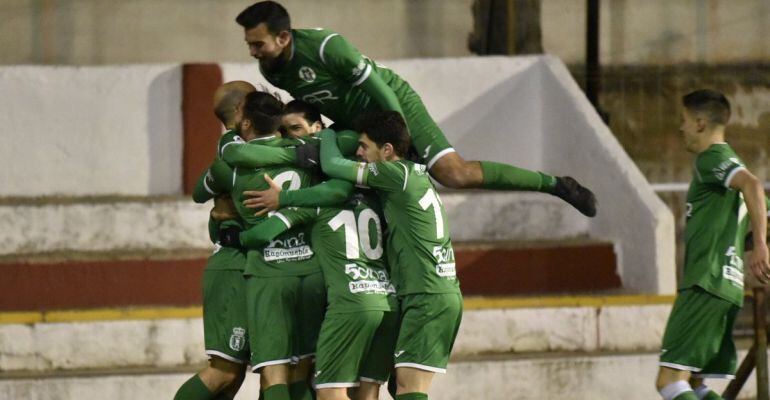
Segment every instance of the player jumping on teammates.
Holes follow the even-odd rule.
[[[730,116],[730,105],[723,94],[710,90],[698,90],[683,97],[682,123],[680,128],[687,151],[696,154],[692,181],[687,194],[687,220],[685,234],[685,258],[684,275],[664,333],[656,386],[664,400],[722,399],[702,383],[704,378],[734,378],[736,363],[736,350],[732,335],[733,324],[743,302],[744,284],[744,237],[750,221],[752,227],[754,250],[749,260],[749,269],[763,283],[770,281],[770,269],[766,239],[767,213],[764,193],[761,182],[747,170],[742,161],[725,141],[725,128]]]
[[[312,104],[335,123],[335,129],[351,128],[356,117],[368,111],[391,110],[399,112],[406,120],[414,147],[434,178],[443,185],[453,188],[479,188],[496,190],[538,191],[552,194],[566,201],[582,213],[591,217],[596,214],[596,201],[592,192],[570,177],[557,177],[491,161],[465,161],[453,148],[427,111],[417,93],[397,74],[364,56],[343,37],[337,33],[322,29],[292,29],[289,15],[285,8],[273,1],[261,1],[243,10],[235,21],[244,28],[245,40],[253,57],[258,59],[262,75],[274,86],[286,90],[296,99],[300,99]]]

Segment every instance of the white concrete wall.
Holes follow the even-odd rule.
[[[589,220],[568,208],[552,214],[547,208],[535,207],[531,215],[490,207],[486,220],[500,221],[500,230],[517,225],[516,235],[498,235],[494,238],[531,239],[548,232],[538,227],[555,221],[562,232],[613,241],[617,249],[620,275],[625,287],[648,293],[671,293],[674,289],[674,218],[651,190],[647,182],[594,111],[559,60],[552,57],[487,57],[458,59],[408,60],[384,62],[412,84],[453,145],[467,159],[493,160],[560,175],[569,174],[586,183],[599,196],[599,217]],[[129,67],[79,68],[8,67],[0,69],[0,91],[6,90],[15,101],[0,113],[0,128],[12,132],[28,132],[31,125],[43,133],[25,136],[26,141],[15,141],[10,134],[1,136],[6,145],[0,147],[0,173],[6,184],[0,196],[129,194],[147,195],[179,192],[181,176],[181,156],[179,66],[133,66]],[[224,80],[242,79],[265,84],[255,63],[222,64]],[[513,194],[499,194],[489,205],[517,202]],[[480,234],[487,238],[490,230],[475,229]],[[473,239],[473,232],[462,239]],[[557,216],[541,220],[542,215]],[[540,233],[526,236],[529,230]]]
[[[560,60],[553,57],[541,58],[541,76],[539,89],[542,97],[543,116],[542,135],[546,138],[543,146],[545,170],[559,175],[570,174],[584,182],[596,193],[599,205],[597,217],[590,221],[590,233],[592,237],[609,240],[615,243],[619,266],[618,271],[624,286],[654,293],[674,293],[676,288],[675,245],[675,227],[672,213],[654,192],[649,183],[595,111]]]
[[[178,193],[181,189],[182,164],[181,69],[177,64],[109,67],[47,67],[25,66],[0,67],[0,92],[2,96],[0,113],[0,196],[87,195],[149,195]]]

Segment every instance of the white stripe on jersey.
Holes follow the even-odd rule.
[[[362,83],[368,78],[372,71],[372,69],[371,65],[367,64],[367,66],[361,78],[360,78],[351,85],[355,87],[359,85]]]
[[[319,55],[321,59],[322,63],[326,64],[326,62],[324,56],[324,51],[325,47],[329,40],[335,36],[339,36],[339,34],[335,33],[328,35],[324,40],[323,40],[319,50]]]

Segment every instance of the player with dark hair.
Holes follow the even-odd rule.
[[[405,122],[399,113],[392,111],[379,111],[367,115],[359,126],[360,134],[357,156],[366,162],[353,162],[342,157],[336,144],[335,132],[328,130],[321,131],[321,163],[323,171],[329,176],[354,182],[359,186],[373,188],[381,199],[388,226],[386,251],[393,281],[400,301],[401,319],[395,354],[396,381],[397,385],[396,400],[408,400],[426,399],[434,373],[444,373],[459,328],[462,315],[462,298],[456,273],[454,255],[444,207],[428,175],[426,166],[405,160],[410,141]]]
[[[454,188],[479,188],[495,190],[540,191],[560,197],[587,216],[595,216],[596,202],[593,193],[570,177],[556,177],[540,172],[529,171],[506,164],[488,161],[467,161],[458,155],[427,111],[418,95],[399,75],[364,56],[343,37],[337,33],[322,29],[292,29],[289,14],[281,5],[273,1],[261,1],[243,10],[236,18],[236,22],[243,27],[250,54],[258,60],[262,74],[272,85],[286,90],[295,98],[311,103],[334,122],[337,129],[351,128],[356,117],[369,111],[392,110],[402,114],[407,123],[414,147],[433,177],[443,185]]]
[[[222,218],[220,209],[231,210],[232,205],[228,194],[222,194],[226,199],[215,198],[216,205],[211,214],[209,225],[210,236],[216,245],[214,252],[207,261],[203,276],[203,317],[205,350],[209,358],[209,365],[182,385],[175,396],[175,400],[199,400],[233,398],[241,386],[249,358],[245,288],[243,273],[246,262],[246,253],[238,246],[222,245],[221,232],[238,232],[242,227],[242,222],[235,218],[217,221]],[[236,132],[238,106],[248,94],[255,91],[254,86],[244,81],[234,81],[223,84],[216,90],[214,98],[214,112],[228,131],[219,138],[216,157],[220,158],[223,147],[232,142],[240,140]],[[193,200],[202,204],[218,195],[206,185],[207,171],[200,178],[193,192]]]
[[[680,130],[687,151],[695,154],[693,177],[687,195],[687,221],[685,233],[685,256],[684,275],[664,333],[656,386],[664,400],[722,399],[702,383],[704,378],[734,378],[736,363],[736,351],[732,336],[732,329],[737,314],[743,304],[744,284],[744,237],[749,224],[752,228],[754,249],[748,261],[751,272],[763,283],[770,281],[770,269],[766,239],[767,215],[764,190],[761,183],[746,167],[730,146],[725,141],[725,128],[730,116],[730,106],[724,95],[712,90],[698,90],[684,96]]]
[[[309,399],[310,388],[307,382],[325,305],[325,289],[318,262],[313,252],[307,229],[299,227],[288,230],[269,243],[256,248],[247,248],[247,260],[244,272],[245,282],[246,313],[248,318],[248,331],[257,333],[248,335],[251,353],[250,360],[253,372],[260,372],[261,389],[266,400]],[[308,171],[287,164],[259,169],[230,167],[225,161],[244,152],[245,148],[258,144],[264,148],[294,146],[302,142],[292,139],[283,139],[277,134],[284,105],[270,93],[254,92],[246,96],[237,113],[239,132],[243,140],[230,143],[222,149],[222,161],[213,165],[205,183],[214,193],[229,192],[246,230],[265,219],[242,205],[243,190],[266,188],[265,176],[269,176],[281,186],[291,189],[309,186],[313,177]],[[227,238],[241,247],[237,232]]]
[[[306,102],[296,99],[286,104],[282,118],[282,132],[290,137],[304,137],[315,134],[325,127],[320,113],[317,108]]]

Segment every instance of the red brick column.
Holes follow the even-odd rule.
[[[217,141],[222,131],[222,125],[213,113],[213,96],[216,89],[223,83],[222,72],[218,64],[187,64],[183,65],[182,98],[183,134],[183,189],[185,194],[191,193],[199,176],[208,166],[213,159]]]

